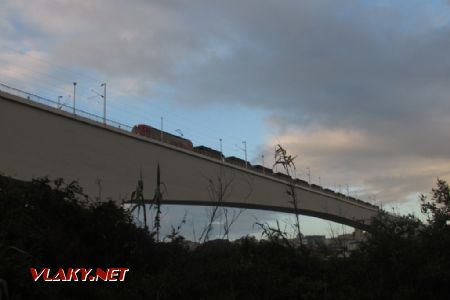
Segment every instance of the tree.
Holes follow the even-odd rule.
[[[434,227],[439,228],[444,228],[450,220],[450,187],[446,181],[438,178],[436,188],[432,188],[431,202],[425,195],[421,195],[420,199],[422,203],[421,208],[422,213],[427,214],[428,218],[428,222]]]

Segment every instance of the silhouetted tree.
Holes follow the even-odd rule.
[[[438,178],[436,187],[432,189],[431,201],[424,195],[420,195],[421,205],[421,211],[426,214],[427,214],[429,223],[434,226],[440,228],[445,227],[450,220],[450,188],[447,182],[443,180]]]

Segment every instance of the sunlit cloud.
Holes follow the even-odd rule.
[[[352,130],[321,128],[313,128],[308,130],[296,129],[291,129],[277,136],[273,136],[267,143],[269,150],[276,144],[281,144],[292,154],[297,156],[296,161],[299,175],[305,177],[305,167],[310,168],[313,180],[317,185],[319,175],[323,184],[335,190],[339,185],[344,190],[347,185],[360,197],[366,200],[375,196],[383,203],[404,202],[410,200],[409,196],[429,190],[437,178],[450,178],[450,158],[431,158],[424,155],[405,155],[401,150],[384,151],[390,147],[389,140],[374,139],[360,131]]]

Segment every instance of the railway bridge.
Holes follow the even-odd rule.
[[[23,180],[47,176],[52,179],[63,178],[67,181],[77,180],[87,194],[93,197],[100,195],[102,199],[110,198],[118,202],[129,199],[135,189],[141,171],[145,187],[146,197],[150,198],[156,186],[156,169],[159,164],[161,171],[161,179],[164,184],[164,204],[200,205],[218,205],[294,213],[295,209],[286,191],[287,181],[281,177],[274,177],[254,169],[250,169],[167,144],[162,142],[133,134],[130,128],[108,120],[104,123],[102,118],[80,111],[69,109],[62,109],[49,100],[17,90],[0,87],[0,174]],[[368,203],[313,186],[298,184],[294,187],[298,198],[298,213],[336,222],[365,230],[373,217],[378,213],[378,208]]]

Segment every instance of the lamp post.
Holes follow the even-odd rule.
[[[247,160],[247,142],[245,141],[241,142],[244,144],[244,148],[245,160],[245,167],[246,169],[248,165]]]
[[[77,83],[75,82],[73,82],[73,87],[74,85],[73,92],[73,113],[75,116],[76,112],[75,106],[76,104],[76,87]]]
[[[103,112],[103,121],[105,126],[106,124],[106,83],[102,83],[101,86],[102,87],[104,87],[104,90],[102,98],[103,98],[103,107],[104,105]]]
[[[163,142],[163,118],[161,115],[161,121],[160,128],[161,126],[160,135],[160,141]]]
[[[220,153],[222,161],[224,161],[223,149],[222,140],[223,142],[222,138],[219,139],[220,145]]]
[[[311,185],[311,172],[309,167],[306,168],[307,172],[306,174],[308,177],[308,184]]]
[[[264,175],[265,173],[265,167],[264,154],[261,155],[262,160],[262,164],[263,168],[262,169]]]

